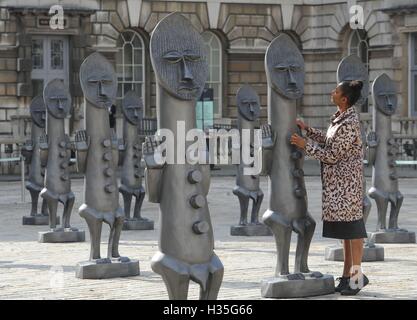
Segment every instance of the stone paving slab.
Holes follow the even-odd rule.
[[[89,234],[84,220],[79,217],[77,210],[82,202],[83,179],[73,179],[73,188],[76,198],[72,220],[73,226],[86,231],[86,243],[37,243],[38,232],[48,230],[47,226],[22,226],[22,217],[30,212],[30,202],[20,203],[20,182],[0,182],[0,299],[169,299],[162,278],[150,269],[150,260],[157,250],[158,224],[158,206],[145,200],[143,206],[143,216],[155,221],[155,230],[135,231],[122,231],[120,246],[121,254],[140,261],[140,275],[135,277],[97,280],[83,280],[75,278],[75,263],[89,259]],[[219,299],[262,299],[260,285],[261,279],[273,277],[276,260],[275,246],[273,237],[238,237],[230,235],[230,226],[236,224],[239,218],[239,202],[232,192],[235,181],[233,177],[213,177],[211,183],[211,187],[208,199],[214,228],[216,252],[225,266],[224,279],[219,294]],[[307,298],[312,299],[417,299],[417,244],[385,244],[385,261],[363,263],[363,269],[370,279],[370,284],[355,297],[343,297],[338,294]],[[333,275],[337,277],[341,274],[343,263],[324,260],[325,247],[336,244],[336,240],[321,238],[321,183],[318,177],[306,177],[306,184],[309,200],[309,210],[317,222],[317,226],[310,250],[309,266],[311,270]],[[417,232],[417,179],[401,179],[399,188],[405,197],[399,220],[400,227]],[[261,186],[266,196],[260,212],[266,211],[268,199],[267,178],[262,177]],[[374,229],[376,222],[376,207],[374,203],[367,226],[368,231]],[[189,299],[198,299],[199,286],[190,281]],[[102,245],[101,249],[104,256],[107,248],[108,227],[103,225]],[[296,235],[293,234],[290,259],[290,266],[294,265]],[[26,198],[28,202],[30,197],[28,192]]]

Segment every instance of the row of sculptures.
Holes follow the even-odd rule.
[[[77,212],[86,220],[91,240],[90,260],[77,264],[76,275],[81,278],[106,278],[139,275],[139,262],[120,255],[117,248],[124,223],[127,229],[153,228],[153,222],[142,217],[140,213],[145,191],[142,186],[141,158],[145,164],[146,193],[150,202],[158,203],[160,209],[158,250],[151,262],[152,269],[163,277],[170,299],[187,299],[189,280],[200,284],[200,299],[216,299],[222,282],[224,266],[214,251],[213,229],[207,199],[210,183],[210,164],[162,164],[154,160],[160,141],[154,136],[147,136],[141,146],[137,130],[143,107],[140,98],[132,92],[125,95],[122,108],[124,116],[123,141],[119,141],[109,124],[108,109],[115,101],[117,81],[112,64],[100,53],[92,53],[81,65],[80,80],[85,99],[85,129],[76,133],[72,142],[64,132],[64,118],[68,116],[72,99],[62,81],[53,80],[45,87],[43,97],[32,99],[31,110],[33,120],[32,139],[22,149],[31,166],[27,186],[32,196],[32,208],[30,217],[24,217],[24,223],[40,223],[49,217],[50,231],[40,234],[40,242],[84,241],[84,233],[70,226],[70,216],[74,202],[69,173],[71,149],[75,151],[78,171],[84,174],[84,202]],[[259,126],[260,102],[255,90],[247,85],[240,88],[237,95],[239,129],[262,129],[262,172],[268,176],[269,194],[268,208],[260,222],[258,216],[264,194],[260,188],[259,175],[244,175],[245,163],[238,164],[236,186],[232,192],[239,198],[240,210],[239,224],[231,228],[231,235],[273,235],[276,241],[277,259],[275,277],[262,282],[262,297],[298,297],[334,293],[334,277],[310,270],[308,266],[309,250],[316,224],[308,210],[303,168],[304,154],[288,143],[291,133],[300,132],[296,124],[296,101],[302,97],[304,82],[304,61],[301,53],[289,36],[281,34],[271,42],[266,52],[265,61],[268,89],[268,124]],[[150,42],[151,63],[156,76],[157,116],[158,128],[170,129],[176,135],[178,121],[184,121],[186,131],[196,128],[195,103],[203,91],[208,74],[207,56],[201,36],[188,20],[179,13],[172,13],[160,21],[153,31]],[[398,214],[403,198],[398,189],[398,179],[395,169],[395,157],[398,147],[391,133],[391,115],[395,112],[396,98],[393,82],[384,74],[374,80],[372,89],[374,101],[374,132],[368,135],[369,161],[373,166],[373,181],[369,195],[376,200],[378,211],[378,234],[404,234],[411,239],[412,234],[398,227]],[[364,82],[362,101],[368,96],[368,73],[358,58],[350,56],[340,62],[337,72],[337,82],[356,79]],[[101,259],[100,242],[103,222],[110,226],[107,256]],[[289,256],[292,231],[298,235],[294,271],[289,271]],[[57,228],[57,202],[64,204],[62,228]],[[122,163],[121,185],[118,189],[116,171],[118,163]],[[392,206],[388,230],[385,222],[388,201]],[[364,193],[365,219],[369,213],[370,201]],[[37,213],[38,194],[43,198],[42,211]],[[136,198],[133,219],[130,218],[132,196]],[[119,205],[118,191],[123,195],[124,211]],[[253,203],[249,223],[247,218],[250,199]],[[45,105],[47,111],[45,132]],[[192,142],[186,142],[185,149]]]

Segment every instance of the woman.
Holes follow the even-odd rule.
[[[322,201],[323,237],[342,239],[344,250],[344,265],[343,276],[339,278],[340,282],[335,290],[343,295],[356,295],[369,281],[361,271],[361,264],[363,249],[363,238],[367,238],[363,217],[363,152],[359,117],[355,110],[354,105],[360,97],[363,82],[357,81],[343,81],[331,92],[331,102],[338,106],[338,111],[332,116],[330,125],[327,134],[308,126],[302,120],[297,120],[297,124],[301,129],[306,131],[307,140],[296,134],[291,135],[291,143],[304,150],[307,155],[320,161],[322,170],[322,182],[323,186]]]

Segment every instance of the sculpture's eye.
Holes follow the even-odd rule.
[[[274,69],[279,72],[284,72],[288,70],[288,67],[284,65],[279,65],[281,64],[274,66]]]
[[[183,57],[188,61],[193,62],[197,62],[201,61],[201,56],[196,54],[187,54]]]
[[[110,79],[104,79],[100,81],[102,82],[101,83],[104,85],[111,85],[113,81]]]
[[[243,102],[241,103],[245,105],[249,104],[249,100],[243,99],[245,100],[240,101]]]
[[[290,68],[290,70],[294,72],[298,72],[302,71],[302,67],[298,65],[291,65]]]
[[[170,63],[176,63],[180,62],[183,58],[183,57],[179,52],[175,51],[171,51],[167,53],[162,57]]]

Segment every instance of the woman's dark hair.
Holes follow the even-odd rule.
[[[356,80],[352,80],[354,81],[343,81],[338,85],[342,92],[342,95],[347,98],[348,102],[348,105],[351,106],[355,104],[358,100],[360,98],[361,92],[363,85],[362,81]]]

